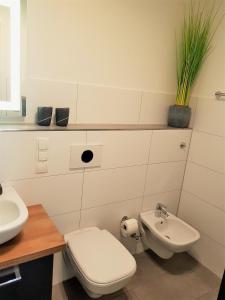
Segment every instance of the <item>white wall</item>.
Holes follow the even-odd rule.
[[[218,90],[225,92],[225,37],[224,33],[225,19],[217,32],[214,42],[215,47],[211,55],[204,66],[200,77],[196,85],[194,93],[199,97],[196,111],[193,134],[183,188],[179,212],[179,216],[201,231],[201,238],[191,251],[192,255],[218,275],[221,277],[225,266],[225,101],[217,101],[213,94]],[[221,11],[225,11],[225,0]]]
[[[137,217],[140,211],[154,208],[158,201],[163,202],[168,205],[168,210],[176,214],[179,198],[191,134],[191,130],[165,130],[147,131],[97,131],[53,132],[22,132],[0,133],[0,182],[11,182],[24,200],[27,205],[41,203],[44,207],[62,234],[72,231],[80,227],[97,226],[110,230],[116,237],[120,238],[120,222],[123,216]],[[88,170],[69,170],[70,144],[103,144],[103,154],[101,167]],[[49,139],[48,162],[48,174],[36,174],[37,154],[37,137],[44,137]],[[60,254],[55,257],[54,282],[57,283],[71,275],[67,273]],[[136,241],[123,241],[132,253],[136,251]],[[184,150],[180,148],[180,144],[185,141],[187,146]]]
[[[56,107],[68,106],[71,110],[70,123],[152,123],[165,124],[167,120],[167,114],[168,106],[174,103],[176,87],[175,40],[175,31],[179,29],[179,25],[183,15],[183,1],[177,0],[166,1],[162,0],[95,0],[91,1],[83,0],[27,0],[28,4],[27,14],[28,38],[27,45],[28,68],[27,72],[28,76],[25,92],[28,101],[27,116],[23,121],[27,123],[34,123],[37,106],[48,105]]]

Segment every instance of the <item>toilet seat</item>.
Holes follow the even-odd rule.
[[[65,235],[65,239],[67,243],[67,252],[74,267],[79,274],[79,278],[84,288],[90,292],[101,295],[113,292],[123,287],[128,280],[133,276],[136,270],[136,263],[134,258],[124,246],[110,233],[106,230],[101,230],[96,227],[90,227],[92,228],[81,229]]]

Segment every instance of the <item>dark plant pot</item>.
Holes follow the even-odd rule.
[[[187,128],[189,124],[191,117],[191,108],[187,106],[178,105],[174,105],[169,107],[168,118],[168,125],[172,127],[181,128]]]
[[[51,122],[53,108],[51,107],[38,107],[37,116],[37,124],[41,126],[50,126]]]
[[[56,108],[55,113],[55,117],[56,125],[59,126],[66,127],[68,125],[69,117],[69,108]]]

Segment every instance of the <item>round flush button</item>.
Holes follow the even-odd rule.
[[[88,163],[91,162],[94,156],[93,152],[91,150],[87,150],[83,152],[81,158],[81,159],[84,163]]]

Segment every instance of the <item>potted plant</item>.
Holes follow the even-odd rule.
[[[212,40],[219,23],[215,27],[215,21],[216,21],[219,9],[215,10],[215,7],[208,11],[203,7],[203,9],[200,5],[196,8],[193,4],[191,4],[188,12],[184,19],[184,21],[181,36],[181,41],[177,45],[177,87],[176,104],[169,107],[168,121],[168,125],[173,127],[182,128],[188,127],[191,117],[191,109],[189,106],[190,96],[193,85],[205,60],[209,53],[210,47],[211,49]]]

